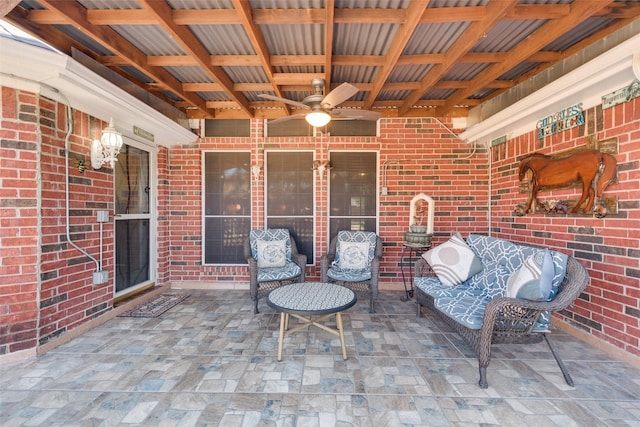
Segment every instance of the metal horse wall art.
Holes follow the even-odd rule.
[[[519,168],[519,178],[521,182],[529,171],[529,195],[523,213],[535,213],[538,204],[537,193],[542,189],[548,189],[565,187],[578,182],[582,187],[582,196],[570,212],[577,213],[581,206],[586,202],[582,212],[587,213],[595,212],[597,208],[597,201],[602,195],[603,191],[615,177],[617,161],[613,155],[594,150],[584,150],[567,157],[557,159],[538,153],[531,154],[521,160]]]

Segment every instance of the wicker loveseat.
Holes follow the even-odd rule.
[[[416,262],[414,284],[419,317],[423,306],[441,316],[475,351],[479,362],[480,388],[488,388],[487,369],[491,359],[491,345],[499,343],[513,343],[522,344],[546,341],[563,374],[566,383],[573,387],[573,381],[548,336],[551,325],[551,313],[563,310],[574,302],[588,284],[588,276],[584,267],[574,258],[558,252],[514,243],[496,238],[471,234],[465,242],[482,263],[482,270],[456,286],[447,286],[440,281],[429,263],[422,257]],[[549,275],[553,275],[551,292],[545,300],[535,301],[520,297],[506,296],[514,274],[526,270],[526,264],[542,251],[554,261]]]

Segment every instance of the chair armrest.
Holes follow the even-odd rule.
[[[292,261],[298,265],[300,267],[301,271],[300,281],[301,283],[305,282],[306,268],[307,256],[304,254],[297,253],[299,254],[292,254]]]
[[[321,281],[326,283],[327,281],[328,283],[328,277],[327,272],[331,265],[335,257],[335,253],[332,254],[330,253],[323,255],[320,260],[321,274]]]

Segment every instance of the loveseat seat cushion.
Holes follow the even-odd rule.
[[[460,295],[451,297],[444,296],[436,298],[434,304],[437,309],[445,315],[468,328],[476,330],[481,329],[485,310],[487,305],[490,300],[485,298],[471,295]]]
[[[413,284],[422,291],[435,299],[442,297],[455,297],[465,295],[480,297],[484,296],[484,290],[469,286],[468,282],[455,286],[443,285],[440,280],[434,277],[416,277]]]

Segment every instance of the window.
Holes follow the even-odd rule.
[[[314,258],[314,203],[313,172],[312,168],[313,160],[313,152],[266,152],[266,223],[268,228],[287,228],[295,240],[299,252],[307,255],[307,262],[312,265]]]
[[[377,231],[377,152],[330,152],[330,162],[331,166],[330,175],[329,220],[329,240],[338,234],[338,230],[366,231]]]
[[[204,246],[203,253],[205,264],[245,264],[243,249],[244,241],[249,234],[251,223],[251,187],[250,152],[204,152],[203,194],[204,220],[203,242]]]

